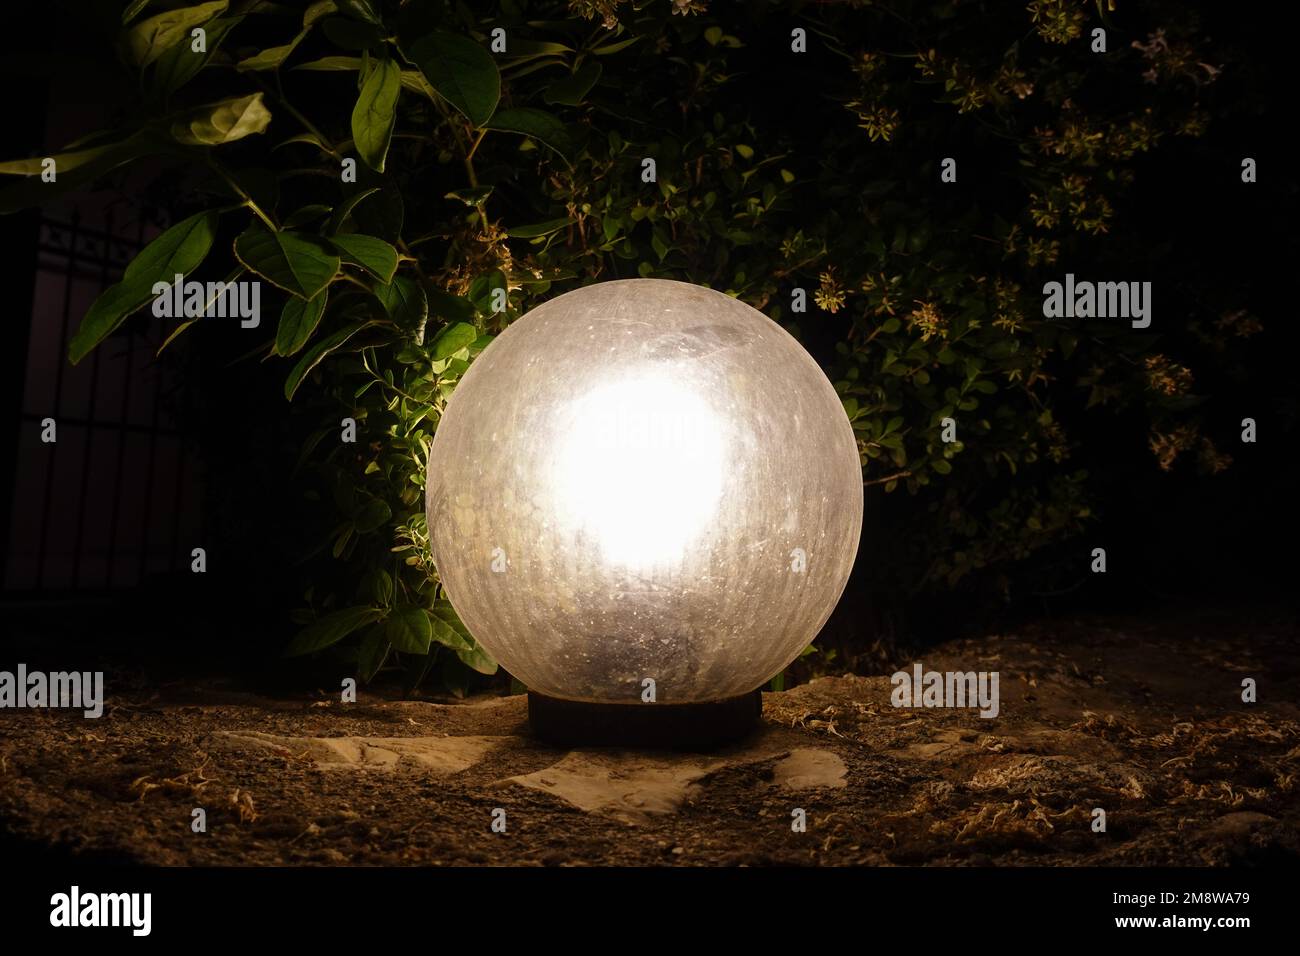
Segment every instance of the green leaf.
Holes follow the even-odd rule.
[[[148,244],[128,265],[124,271],[124,281],[143,281],[151,285],[159,281],[172,282],[176,273],[188,274],[202,262],[214,241],[219,221],[219,211],[208,210],[193,215],[169,228]]]
[[[458,322],[441,330],[431,344],[433,360],[448,358],[472,344],[478,337],[478,332],[473,325],[462,322]]]
[[[144,20],[128,30],[125,36],[126,53],[133,64],[142,68],[158,59],[175,44],[188,39],[193,28],[201,25],[227,9],[229,0],[215,0],[211,2],[164,12]]]
[[[171,47],[157,60],[153,74],[153,86],[164,99],[169,97],[202,70],[216,53],[227,34],[243,20],[242,15],[225,18],[215,18],[207,22],[204,27],[206,33],[205,48],[204,52],[195,52],[190,44],[182,42]]]
[[[358,592],[358,600],[367,600],[378,606],[386,606],[391,603],[394,587],[392,578],[384,568],[375,567],[367,571],[362,577]]]
[[[351,128],[355,147],[367,165],[379,172],[384,171],[386,157],[394,127],[396,105],[400,95],[400,66],[390,59],[384,58],[375,62],[365,79],[351,116]]]
[[[641,36],[635,36],[628,39],[601,46],[596,48],[591,51],[593,55],[600,56],[610,55],[618,52],[641,40]]]
[[[549,104],[575,106],[579,105],[599,79],[602,71],[602,64],[593,60],[588,60],[583,66],[569,76],[553,82],[544,92],[543,99]]]
[[[52,156],[58,178],[53,182],[46,182],[41,178],[43,157],[16,160],[0,164],[0,174],[11,174],[25,177],[20,181],[3,187],[0,191],[0,213],[6,214],[47,202],[61,195],[87,186],[116,167],[145,155],[171,148],[171,143],[150,130],[142,130],[121,141]]]
[[[932,461],[931,466],[933,470],[940,474],[946,475],[952,472],[952,466],[947,460],[940,458]]]
[[[171,344],[182,333],[199,320],[193,319],[182,322],[176,327],[171,332],[158,348],[155,354],[157,356]]]
[[[661,263],[670,249],[657,232],[652,233],[651,242],[652,247]]]
[[[509,81],[517,82],[521,78],[536,72],[554,67],[567,69],[568,65],[564,58],[554,57],[544,57],[532,58],[532,62],[526,62],[531,58],[523,57],[508,62],[503,72],[503,78],[508,74]]]
[[[252,134],[263,132],[271,121],[271,114],[263,102],[263,94],[259,92],[246,96],[227,99],[187,111],[174,119],[170,126],[170,133],[173,139],[184,145],[212,146],[234,142]]]
[[[398,253],[393,246],[381,239],[375,237],[357,233],[349,233],[332,237],[330,241],[341,253],[344,261],[360,266],[385,285],[391,283],[398,265]]]
[[[495,674],[499,666],[491,657],[472,637],[450,603],[439,600],[428,612],[433,629],[433,639],[453,650],[464,664],[481,673],[488,675]]]
[[[469,650],[457,650],[456,654],[463,664],[480,673],[491,676],[497,672],[499,666],[481,645],[475,643]]]
[[[396,245],[401,239],[404,216],[404,202],[401,191],[396,185],[391,183],[382,187],[375,193],[356,205],[352,212],[352,220],[357,230],[378,237]]]
[[[282,311],[276,335],[275,351],[282,356],[292,356],[304,346],[318,327],[326,307],[328,296],[328,289],[324,289],[308,301],[291,295]]]
[[[553,233],[570,225],[574,221],[567,217],[542,222],[518,227],[508,230],[508,235],[513,238],[535,238]]]
[[[346,224],[357,204],[372,194],[379,191],[379,187],[370,187],[353,193],[345,198],[336,208],[330,222],[328,231],[331,235],[340,231]]]
[[[357,534],[366,534],[378,529],[391,519],[392,513],[390,506],[384,500],[377,498],[369,498],[354,515],[352,519],[352,526]]]
[[[392,647],[399,651],[415,654],[425,654],[429,652],[433,636],[433,631],[429,617],[423,608],[411,605],[405,605],[394,609],[385,622],[385,635]]]
[[[563,123],[551,114],[541,110],[525,107],[498,110],[485,124],[488,129],[520,133],[533,138],[554,150],[563,158],[567,160],[573,149],[569,135]]]
[[[322,218],[331,212],[331,207],[325,204],[313,203],[301,207],[286,217],[283,221],[283,228],[293,230]]]
[[[1079,341],[1079,337],[1075,332],[1063,331],[1060,337],[1059,344],[1063,358],[1069,359],[1075,350]]]
[[[511,35],[505,56],[512,66],[540,58],[550,58],[561,57],[574,52],[573,48],[565,44],[553,41],[544,41],[532,40]]]
[[[279,68],[288,57],[298,46],[310,31],[304,27],[288,44],[267,48],[252,56],[240,61],[236,65],[236,70],[241,72],[273,70]]]
[[[344,609],[325,615],[303,629],[294,637],[285,652],[286,657],[297,656],[318,651],[331,646],[361,627],[384,617],[384,609],[364,606],[357,606]]]
[[[447,320],[473,322],[476,316],[476,310],[473,304],[461,296],[455,296],[441,290],[435,289],[430,291],[429,302],[429,312]]]
[[[278,143],[271,149],[278,150],[286,146],[302,143],[306,143],[314,146],[323,152],[332,155],[332,150],[326,144],[317,134],[310,132],[301,132]]]
[[[303,18],[303,28],[311,27],[316,22],[324,17],[337,11],[338,7],[334,0],[316,0],[305,10]]]
[[[127,24],[142,12],[149,4],[151,0],[131,0],[125,7],[122,12],[121,21],[123,25]]]
[[[352,324],[341,329],[319,342],[306,352],[292,371],[286,381],[284,392],[287,400],[291,400],[305,376],[330,353],[343,345],[358,332],[372,323],[366,322]]]
[[[243,265],[285,291],[305,299],[311,299],[332,280],[339,270],[341,260],[328,249],[324,240],[284,230],[273,232],[259,221],[255,221],[235,240],[234,249],[236,256]]]
[[[476,187],[470,187],[446,193],[444,198],[453,198],[459,200],[468,206],[475,207],[481,206],[491,194],[493,190],[493,186],[480,186]]]
[[[54,159],[56,174],[60,176],[81,166],[98,161],[123,147],[123,142],[115,142],[84,150],[78,150],[61,154],[0,162],[0,174],[19,175],[27,177],[40,176],[45,168],[44,164],[46,159]]]
[[[117,283],[104,290],[97,298],[85,315],[76,333],[69,344],[69,361],[74,365],[112,332],[130,315],[147,303],[152,296],[150,289],[142,284]]]
[[[357,663],[358,675],[363,682],[368,683],[378,672],[386,659],[390,649],[390,645],[384,634],[384,627],[380,624],[376,624],[370,629],[362,640],[358,652],[358,659]]]
[[[331,552],[332,556],[337,559],[342,555],[352,539],[354,530],[350,524],[346,524],[336,538],[332,547]]]
[[[126,268],[122,281],[106,289],[91,306],[69,344],[69,359],[74,365],[121,324],[123,320],[154,296],[153,287],[158,282],[172,283],[176,274],[184,275],[193,271],[205,259],[215,237],[219,216],[216,211],[208,210],[194,215],[170,227],[146,246]]]
[[[496,290],[508,290],[508,283],[504,272],[500,269],[492,269],[475,277],[471,282],[466,294],[466,298],[475,305],[476,309],[486,314],[492,312],[492,299]]]
[[[362,65],[361,57],[333,55],[302,63],[290,68],[294,70],[334,72],[340,72],[359,71]]]
[[[473,639],[450,604],[444,601],[438,601],[427,613],[431,624],[433,639],[457,652],[468,651],[474,647]]]
[[[340,10],[352,16],[373,24],[381,24],[382,21],[369,0],[337,0],[337,4]]]
[[[374,291],[390,317],[402,328],[420,328],[427,318],[428,310],[427,299],[423,290],[417,282],[405,276],[396,276],[392,282],[386,285],[376,287]]]
[[[408,52],[408,58],[417,65],[435,91],[469,119],[476,126],[483,126],[493,114],[500,96],[500,75],[493,57],[483,46],[467,37],[444,32],[435,32],[416,41]]]
[[[199,320],[195,318],[182,322],[174,328],[158,348],[155,355],[159,355],[178,337],[187,329]],[[239,279],[246,270],[241,266],[236,266],[226,277],[223,281],[223,285],[229,285]],[[214,296],[208,295],[204,304],[205,313],[213,304]]]

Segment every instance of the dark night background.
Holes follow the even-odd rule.
[[[561,891],[578,924],[654,899],[653,921],[719,922],[718,894],[551,873],[519,894],[473,882],[486,867],[745,870],[746,908],[765,915],[755,870],[800,867],[776,921],[803,934],[834,922],[876,933],[962,933],[977,921],[1014,934],[1046,918],[1057,938],[1156,910],[1122,905],[1115,892],[1251,890],[1250,906],[1174,906],[1180,913],[1267,917],[1294,893],[1266,868],[1300,862],[1300,664],[1296,652],[1298,340],[1293,4],[1104,0],[708,0],[339,0],[274,73],[232,69],[295,35],[306,0],[267,5],[232,28],[217,56],[175,90],[158,66],[128,67],[111,47],[126,0],[51,0],[4,9],[0,162],[52,154],[93,130],[131,129],[171,108],[263,93],[275,121],[239,141],[185,139],[180,161],[144,158],[42,208],[0,216],[0,268],[10,334],[0,352],[0,670],[105,672],[102,720],[64,706],[0,707],[0,858],[25,875],[0,908],[6,933],[48,923],[51,891],[151,887],[160,928],[269,941],[281,925],[295,938],[428,922],[467,926]],[[262,327],[204,321],[155,357],[174,324],[142,309],[71,367],[67,340],[93,301],[147,242],[186,215],[228,206],[198,280],[222,279],[253,212],[231,196],[237,182],[268,206],[273,226],[310,233],[325,207],[324,236],[356,231],[417,252],[399,268],[427,283],[430,325],[479,337],[583,281],[654,273],[731,291],[794,330],[839,388],[863,453],[866,513],[856,569],[815,650],[745,703],[744,738],[697,747],[718,711],[686,705],[686,747],[648,752],[624,736],[606,749],[547,737],[519,683],[471,670],[425,564],[391,553],[414,513],[423,465],[410,452],[433,428],[438,351],[380,294],[383,276],[339,269],[316,342],[366,308],[381,320],[327,358],[288,402],[289,359],[267,354],[283,301],[264,260]],[[391,118],[399,135],[346,187],[335,165],[357,137],[353,110],[378,69],[295,71],[309,58],[363,50],[411,67]],[[1041,281],[1151,281],[1151,329],[1039,323]],[[501,95],[480,118],[453,99],[441,58],[411,55],[437,31],[456,31],[464,77],[501,79]],[[894,670],[988,679],[997,716],[957,701],[897,701]],[[550,64],[471,49],[499,21],[515,41],[571,43]],[[549,110],[573,153],[491,120],[523,104]],[[1061,194],[1115,202],[1105,235],[1074,212],[1035,222]],[[1165,472],[1149,443],[1190,421],[1202,431]],[[360,611],[367,626],[283,654],[290,639]],[[332,435],[341,415],[357,416],[362,443],[302,451],[311,434]],[[371,389],[354,344],[373,332],[376,367],[402,377]],[[432,620],[423,648],[387,629],[411,610]],[[1163,391],[1143,360],[1163,357],[1195,378]],[[1105,61],[1066,25],[1112,23]],[[551,96],[600,55],[604,72],[570,100]],[[1090,407],[1089,372],[1098,365],[1122,399]],[[807,882],[817,867],[857,867],[851,887]],[[957,415],[964,448],[938,446],[939,415]],[[608,711],[578,707],[575,723],[626,730]],[[892,141],[866,123],[880,106],[900,113]],[[505,280],[517,280],[504,315],[481,304]],[[791,56],[790,29],[812,23],[808,56]],[[808,314],[781,313],[793,287],[808,289]],[[959,157],[958,183],[939,186],[938,158]],[[1029,254],[1030,241],[1061,241],[1060,259]],[[656,186],[637,176],[645,155],[661,157]],[[400,887],[391,870],[418,867],[421,885]],[[1104,144],[1093,152],[1065,142],[1080,130]],[[1106,548],[1107,574],[1089,573],[1092,548]],[[39,441],[43,418],[58,420],[58,444]],[[357,515],[375,503],[388,515],[363,529]],[[153,0],[139,19],[195,0]],[[1241,183],[1241,158],[1257,160],[1258,183]],[[1257,443],[1240,443],[1241,419],[1257,421]],[[494,191],[476,206],[462,194],[483,182]],[[841,306],[826,291],[828,274],[845,282]],[[189,570],[195,546],[206,548],[206,574]],[[1086,500],[1067,479],[1087,470]],[[317,123],[317,142],[287,141]]]
[[[1218,435],[1233,434],[1243,416],[1258,421],[1258,444],[1227,446],[1235,464],[1220,476],[1158,472],[1148,450],[1144,422],[1121,415],[1083,414],[1081,396],[1067,425],[1083,440],[1072,465],[1089,469],[1104,507],[1086,534],[1040,552],[1011,570],[1013,601],[1008,607],[964,591],[909,607],[873,592],[856,576],[825,634],[832,643],[867,642],[881,629],[911,645],[1029,618],[1119,612],[1151,616],[1203,607],[1255,610],[1293,606],[1296,541],[1296,257],[1293,107],[1282,72],[1295,57],[1290,5],[1205,4],[1205,34],[1239,51],[1250,69],[1225,73],[1214,96],[1231,104],[1210,137],[1161,151],[1159,175],[1142,176],[1135,215],[1163,225],[1164,243],[1134,252],[1130,277],[1153,280],[1156,327],[1197,307],[1166,275],[1165,264],[1179,262],[1246,289],[1249,310],[1263,317],[1266,331],[1251,341],[1249,378],[1229,381],[1206,355],[1196,366],[1198,390],[1212,395],[1208,417]],[[299,555],[295,534],[307,512],[290,479],[296,436],[305,430],[281,395],[282,368],[239,358],[244,345],[207,336],[204,349],[178,349],[156,387],[161,417],[145,411],[151,424],[97,434],[93,458],[78,450],[70,421],[58,449],[72,485],[92,496],[112,475],[135,496],[115,516],[117,540],[74,576],[56,562],[40,581],[17,573],[12,546],[5,556],[2,634],[37,654],[70,640],[112,655],[174,657],[182,667],[235,667],[258,674],[284,674],[277,649],[287,634],[284,569]],[[77,18],[74,3],[53,2],[7,9],[3,64],[6,104],[4,156],[27,156],[67,141],[113,110],[121,91],[94,71],[105,41]],[[24,385],[52,369],[28,366],[29,344],[58,287],[35,284],[40,212],[0,218],[9,331],[0,383],[8,455],[0,472],[0,536],[13,543],[24,518],[18,492],[47,481],[29,438],[40,426],[23,412]],[[762,68],[789,30],[779,16],[736,56],[736,70],[749,74],[754,96],[785,116],[796,138],[816,145],[823,127],[820,110],[806,108],[800,91],[817,80],[815,60],[793,75]],[[982,141],[955,144],[951,151],[964,157],[960,190],[1000,189],[999,169],[1015,155]],[[1044,587],[1041,570],[1075,562],[1097,545],[1107,547],[1109,574],[1054,577],[1064,587]],[[859,564],[872,562],[872,533],[888,533],[888,499],[871,488]],[[139,539],[140,524],[161,495],[173,527],[151,542]],[[207,575],[189,574],[186,536],[201,531],[209,542]],[[807,342],[819,359],[828,360],[838,328],[829,316]],[[70,527],[55,514],[46,532],[66,558]],[[1258,159],[1259,183],[1240,183],[1240,157]],[[1084,278],[1098,274],[1083,260],[1059,265]],[[941,218],[950,193],[935,190],[933,216]],[[148,457],[126,455],[139,439]],[[135,178],[148,198],[149,172]],[[163,452],[173,464],[157,478]],[[158,420],[171,427],[159,438]]]

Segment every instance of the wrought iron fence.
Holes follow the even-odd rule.
[[[189,542],[196,539],[201,521],[196,470],[177,428],[168,400],[179,378],[156,354],[167,332],[156,319],[143,315],[129,321],[76,367],[66,361],[68,341],[95,296],[114,281],[154,231],[139,214],[123,227],[109,210],[92,227],[75,211],[65,220],[41,218],[12,487],[8,543],[3,580],[5,592],[44,594],[111,590],[135,586],[154,574],[178,570],[189,561]],[[48,441],[50,419],[54,424],[54,441]]]

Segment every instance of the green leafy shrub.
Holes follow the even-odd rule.
[[[742,298],[798,334],[827,365],[858,436],[870,501],[887,495],[888,533],[870,542],[874,581],[908,595],[962,585],[1078,531],[1093,513],[1086,470],[1073,462],[1081,416],[1124,409],[1144,415],[1159,467],[1190,459],[1215,472],[1229,461],[1201,428],[1186,355],[1209,348],[1226,355],[1260,326],[1220,288],[1204,290],[1205,313],[1151,335],[1123,324],[1043,320],[1041,284],[1068,271],[1125,280],[1148,259],[1149,235],[1123,212],[1150,153],[1203,134],[1212,118],[1204,102],[1218,69],[1177,5],[1150,13],[1152,29],[1101,58],[1088,49],[1092,26],[1112,27],[1110,7],[1046,0],[1020,4],[930,2],[736,5],[689,0],[503,1],[478,15],[462,4],[326,0],[302,7],[221,1],[177,8],[136,0],[122,13],[117,50],[141,91],[119,128],[87,138],[58,157],[58,184],[39,183],[40,159],[8,162],[0,207],[9,211],[112,176],[122,164],[156,155],[185,177],[196,211],[156,239],[87,313],[69,351],[79,361],[177,273],[264,279],[277,321],[257,353],[281,363],[296,417],[320,423],[300,455],[324,522],[318,559],[336,568],[308,593],[291,654],[349,644],[366,679],[396,655],[417,680],[440,658],[489,674],[496,668],[441,595],[428,550],[422,495],[429,442],[458,379],[498,332],[534,305],[580,283],[641,275],[691,280]],[[958,159],[957,183],[940,183],[942,158]],[[338,441],[343,416],[357,421],[357,443]],[[959,441],[941,441],[940,421],[960,422]],[[806,29],[808,53],[791,52],[793,28]],[[463,686],[463,671],[443,667],[442,680]],[[656,181],[643,179],[643,159],[655,159]]]

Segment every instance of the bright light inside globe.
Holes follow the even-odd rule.
[[[604,562],[646,572],[660,565],[678,564],[715,514],[722,491],[728,439],[724,423],[714,414],[708,402],[665,371],[649,371],[634,378],[601,384],[574,401],[558,418],[560,436],[550,477],[557,521],[595,543]]]
[[[743,302],[705,288],[666,280],[636,279],[593,284],[551,299],[514,322],[474,360],[446,404],[429,454],[426,508],[433,557],[444,591],[474,638],[537,697],[580,704],[689,705],[733,701],[753,692],[808,647],[834,609],[853,566],[861,527],[863,491],[858,446],[837,392],[810,355],[780,326]]]

